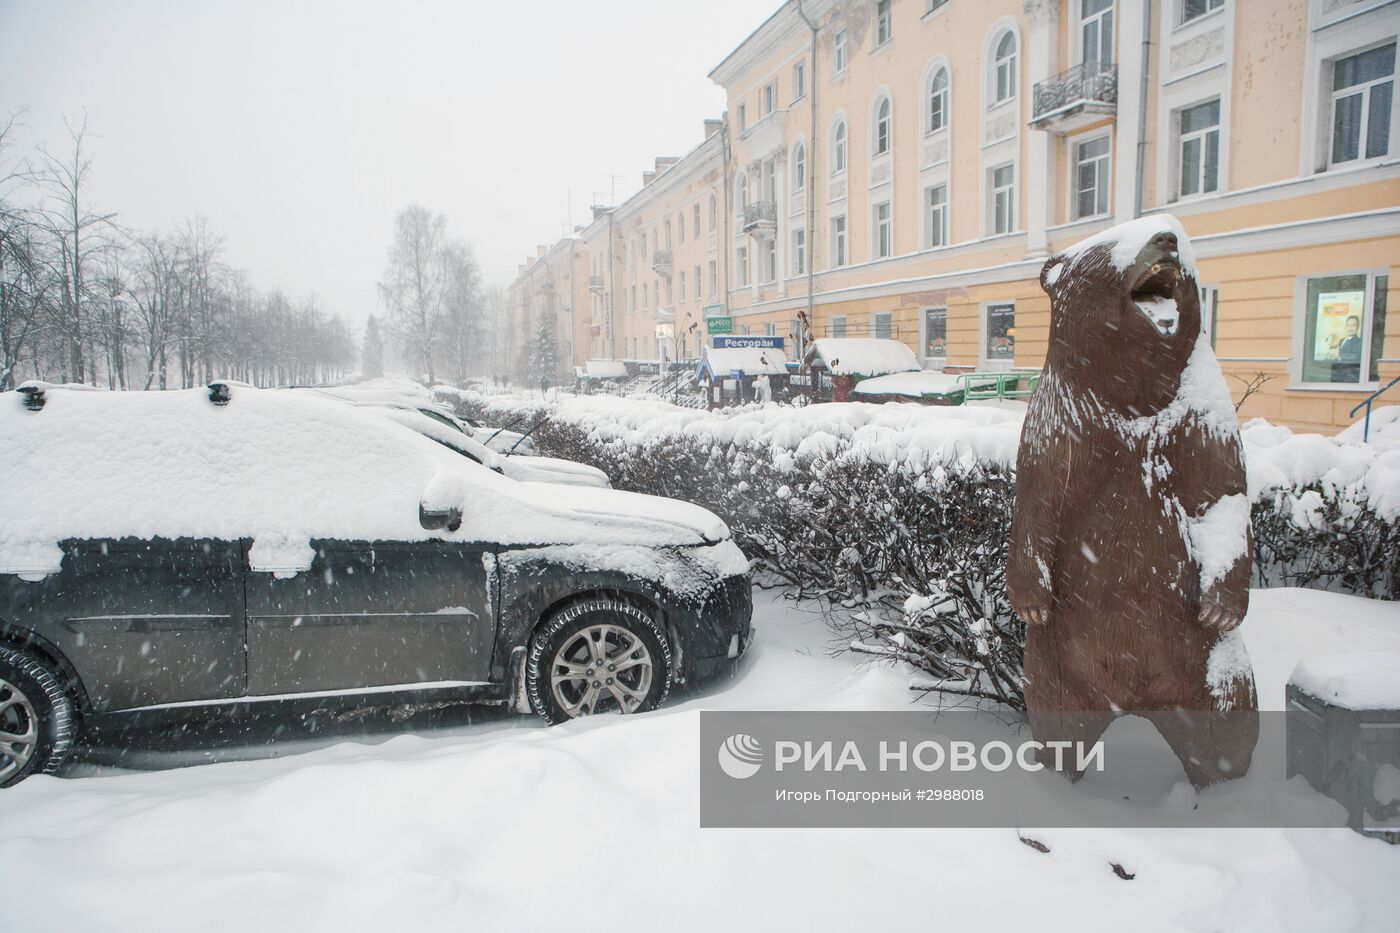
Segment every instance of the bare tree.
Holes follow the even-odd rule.
[[[58,300],[52,304],[54,322],[64,344],[63,380],[86,381],[88,368],[85,364],[85,306],[88,284],[85,278],[90,259],[104,247],[103,234],[114,215],[94,213],[87,202],[86,188],[92,163],[84,148],[88,134],[86,117],[76,130],[65,118],[72,149],[62,154],[55,154],[43,145],[37,147],[43,163],[38,179],[46,197],[43,212],[44,223],[57,245],[55,257],[58,282]]]
[[[405,346],[412,361],[421,367],[430,383],[435,381],[433,359],[444,323],[446,299],[449,286],[449,265],[445,258],[448,250],[445,217],[418,205],[411,205],[398,213],[395,223],[395,234],[384,276],[379,285],[381,298],[388,312],[386,323],[390,330]]]
[[[1235,404],[1235,410],[1238,412],[1249,398],[1261,391],[1266,384],[1276,377],[1272,374],[1260,371],[1249,373],[1231,373],[1230,377],[1243,384],[1243,390],[1239,399]]]

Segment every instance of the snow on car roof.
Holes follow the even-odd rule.
[[[921,368],[912,350],[901,341],[884,338],[821,338],[814,341],[808,353],[809,361],[820,360],[834,375],[863,375],[872,376],[892,373],[916,371]]]
[[[614,542],[648,545],[690,544],[727,535],[724,524],[709,512],[686,503],[601,490],[520,484],[490,471],[379,414],[311,395],[234,387],[228,405],[213,405],[207,389],[161,392],[47,391],[42,411],[26,410],[21,393],[0,393],[0,458],[15,472],[0,490],[0,572],[52,572],[57,542],[71,538],[281,537],[411,541],[435,538],[508,544]],[[426,502],[433,507],[462,504],[463,524],[455,534],[427,531],[419,525],[419,505]]]

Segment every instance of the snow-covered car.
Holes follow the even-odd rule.
[[[719,517],[685,502],[612,490],[511,480],[379,414],[332,400],[215,383],[207,389],[166,392],[82,392],[30,384],[0,396],[0,457],[14,472],[0,490],[0,787],[59,767],[80,729],[192,717],[379,705],[480,701],[535,711],[549,723],[609,710],[639,713],[663,704],[672,685],[722,671],[744,652],[751,638],[748,563]]]
[[[418,407],[394,403],[364,405],[365,410],[380,414],[497,472],[521,482],[543,482],[601,488],[612,488],[607,474],[597,468],[565,459],[536,456],[525,457],[499,453],[489,448],[476,439],[468,426],[449,413],[430,407]]]
[[[450,419],[462,426],[472,437],[495,452],[506,455],[533,455],[535,449],[529,434],[513,430],[514,424],[501,427],[485,425],[473,419],[460,417],[447,407],[453,397],[460,396],[461,391],[442,385],[430,390],[421,384],[407,379],[381,379],[331,386],[300,387],[289,391],[340,399],[354,404],[404,406],[432,412]]]

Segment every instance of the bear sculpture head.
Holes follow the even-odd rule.
[[[1178,221],[1169,215],[1154,215],[1117,226],[1050,257],[1041,271],[1041,285],[1053,301],[1046,370],[1074,391],[1090,392],[1103,405],[1129,418],[1155,414],[1172,402],[1201,331],[1200,301],[1191,246]]]

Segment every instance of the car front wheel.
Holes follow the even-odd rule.
[[[593,598],[570,605],[546,620],[532,638],[526,668],[526,685],[532,708],[550,724],[604,712],[636,713],[655,709],[663,703],[669,691],[672,673],[672,656],[668,641],[652,617],[632,603],[610,598]]]
[[[75,729],[73,706],[61,679],[42,662],[24,653],[8,648],[0,648],[0,788],[10,787],[35,774],[51,774],[57,771],[72,749]]]

